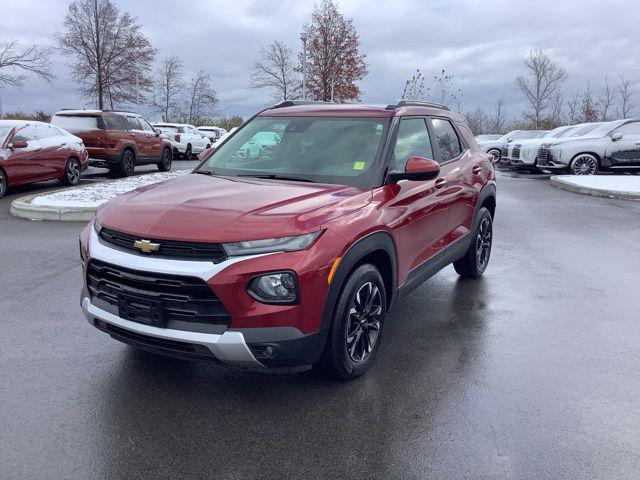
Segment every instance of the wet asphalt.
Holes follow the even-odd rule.
[[[0,204],[0,479],[176,478],[239,479],[267,478],[636,479],[640,476],[640,203],[581,195],[550,188],[545,176],[499,173],[494,249],[487,273],[480,281],[461,281],[449,266],[392,309],[377,360],[368,374],[350,383],[336,382],[312,371],[293,375],[267,375],[155,356],[118,343],[87,324],[79,308],[81,277],[77,238],[82,225],[76,223],[32,222],[11,217],[8,212],[10,200],[48,185],[11,192]]]

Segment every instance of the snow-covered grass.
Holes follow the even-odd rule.
[[[32,205],[50,206],[70,208],[96,208],[111,199],[119,195],[133,190],[140,187],[179,177],[188,173],[188,170],[181,170],[177,171],[156,173],[131,177],[113,181],[97,183],[82,187],[69,189],[35,197],[31,202]]]
[[[583,176],[561,175],[556,178],[580,187],[603,190],[620,193],[636,193],[640,194],[640,176],[636,175],[599,175]]]

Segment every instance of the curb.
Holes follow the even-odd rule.
[[[571,182],[558,177],[559,176],[552,176],[549,181],[551,186],[571,192],[575,193],[584,194],[600,197],[614,198],[619,199],[640,201],[640,191],[636,192],[632,191],[620,191],[594,187],[587,187],[575,184]]]
[[[33,195],[25,196],[12,201],[10,208],[10,213],[17,217],[33,220],[70,221],[90,221],[94,216],[97,208],[91,207],[59,207],[48,205],[32,205],[33,199],[44,194],[40,193]],[[62,189],[56,191],[69,190],[67,189]],[[54,193],[51,191],[46,194]],[[81,187],[72,187],[76,189]]]

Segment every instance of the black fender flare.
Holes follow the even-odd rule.
[[[487,198],[492,197],[496,203],[497,190],[495,182],[491,181],[484,186],[480,192],[478,196],[474,213],[474,218],[472,224],[475,225],[476,218],[479,211],[481,207]]]
[[[388,309],[395,298],[397,291],[397,257],[395,244],[390,234],[385,231],[376,231],[362,237],[353,243],[351,245],[343,255],[338,266],[335,271],[325,299],[320,326],[320,330],[328,330],[331,325],[336,303],[349,274],[353,269],[366,255],[377,250],[383,250],[389,257],[391,268],[391,282],[390,280],[391,291],[387,293],[388,302],[387,303]]]
[[[126,149],[131,149],[133,152],[135,157],[136,163],[139,158],[137,147],[136,143],[131,141],[126,141],[122,143],[121,158],[123,154]]]

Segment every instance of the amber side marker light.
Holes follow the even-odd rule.
[[[332,280],[336,270],[341,260],[341,257],[339,257],[334,260],[334,261],[328,276],[328,284],[330,284]]]

